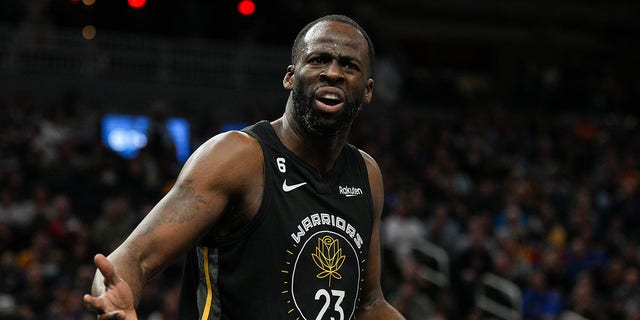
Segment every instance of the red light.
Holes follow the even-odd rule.
[[[250,0],[241,0],[238,4],[237,8],[239,13],[246,16],[254,13],[256,7],[254,2]]]
[[[146,0],[128,0],[128,2],[129,6],[135,9],[138,9],[144,7],[146,3]]]

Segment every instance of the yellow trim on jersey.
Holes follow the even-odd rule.
[[[204,267],[205,278],[207,287],[207,295],[202,317],[201,320],[206,320],[208,319],[211,306],[212,296],[212,288],[210,276],[209,271],[209,264],[208,247],[204,247],[203,255]]]

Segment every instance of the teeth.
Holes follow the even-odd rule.
[[[326,93],[319,96],[319,98],[326,99],[336,100],[340,100],[340,98],[337,94],[331,93]]]

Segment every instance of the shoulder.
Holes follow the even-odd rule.
[[[198,160],[202,160],[201,157],[207,158],[213,156],[217,157],[226,155],[230,157],[239,156],[255,153],[261,153],[260,143],[253,137],[245,132],[237,131],[229,131],[214,136],[206,141],[199,147],[196,149],[191,158]],[[221,151],[225,152],[222,154],[217,154]]]
[[[214,181],[217,183],[223,183],[230,187],[235,184],[246,182],[248,177],[253,176],[262,171],[262,162],[263,158],[260,143],[253,137],[246,133],[239,131],[229,131],[212,137],[197,148],[184,165],[182,175],[190,175],[206,181]]]
[[[374,208],[377,217],[379,217],[381,213],[384,199],[384,193],[382,173],[378,164],[372,156],[361,150],[358,150],[362,156],[366,166],[367,170]]]
[[[373,178],[381,181],[382,180],[382,176],[380,168],[378,164],[374,158],[363,150],[358,149],[358,150],[362,157],[365,163],[368,173],[370,180]]]

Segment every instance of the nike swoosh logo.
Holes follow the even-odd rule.
[[[295,189],[307,184],[307,182],[304,182],[292,185],[287,185],[286,179],[285,179],[282,185],[282,188],[284,192],[289,192]]]

